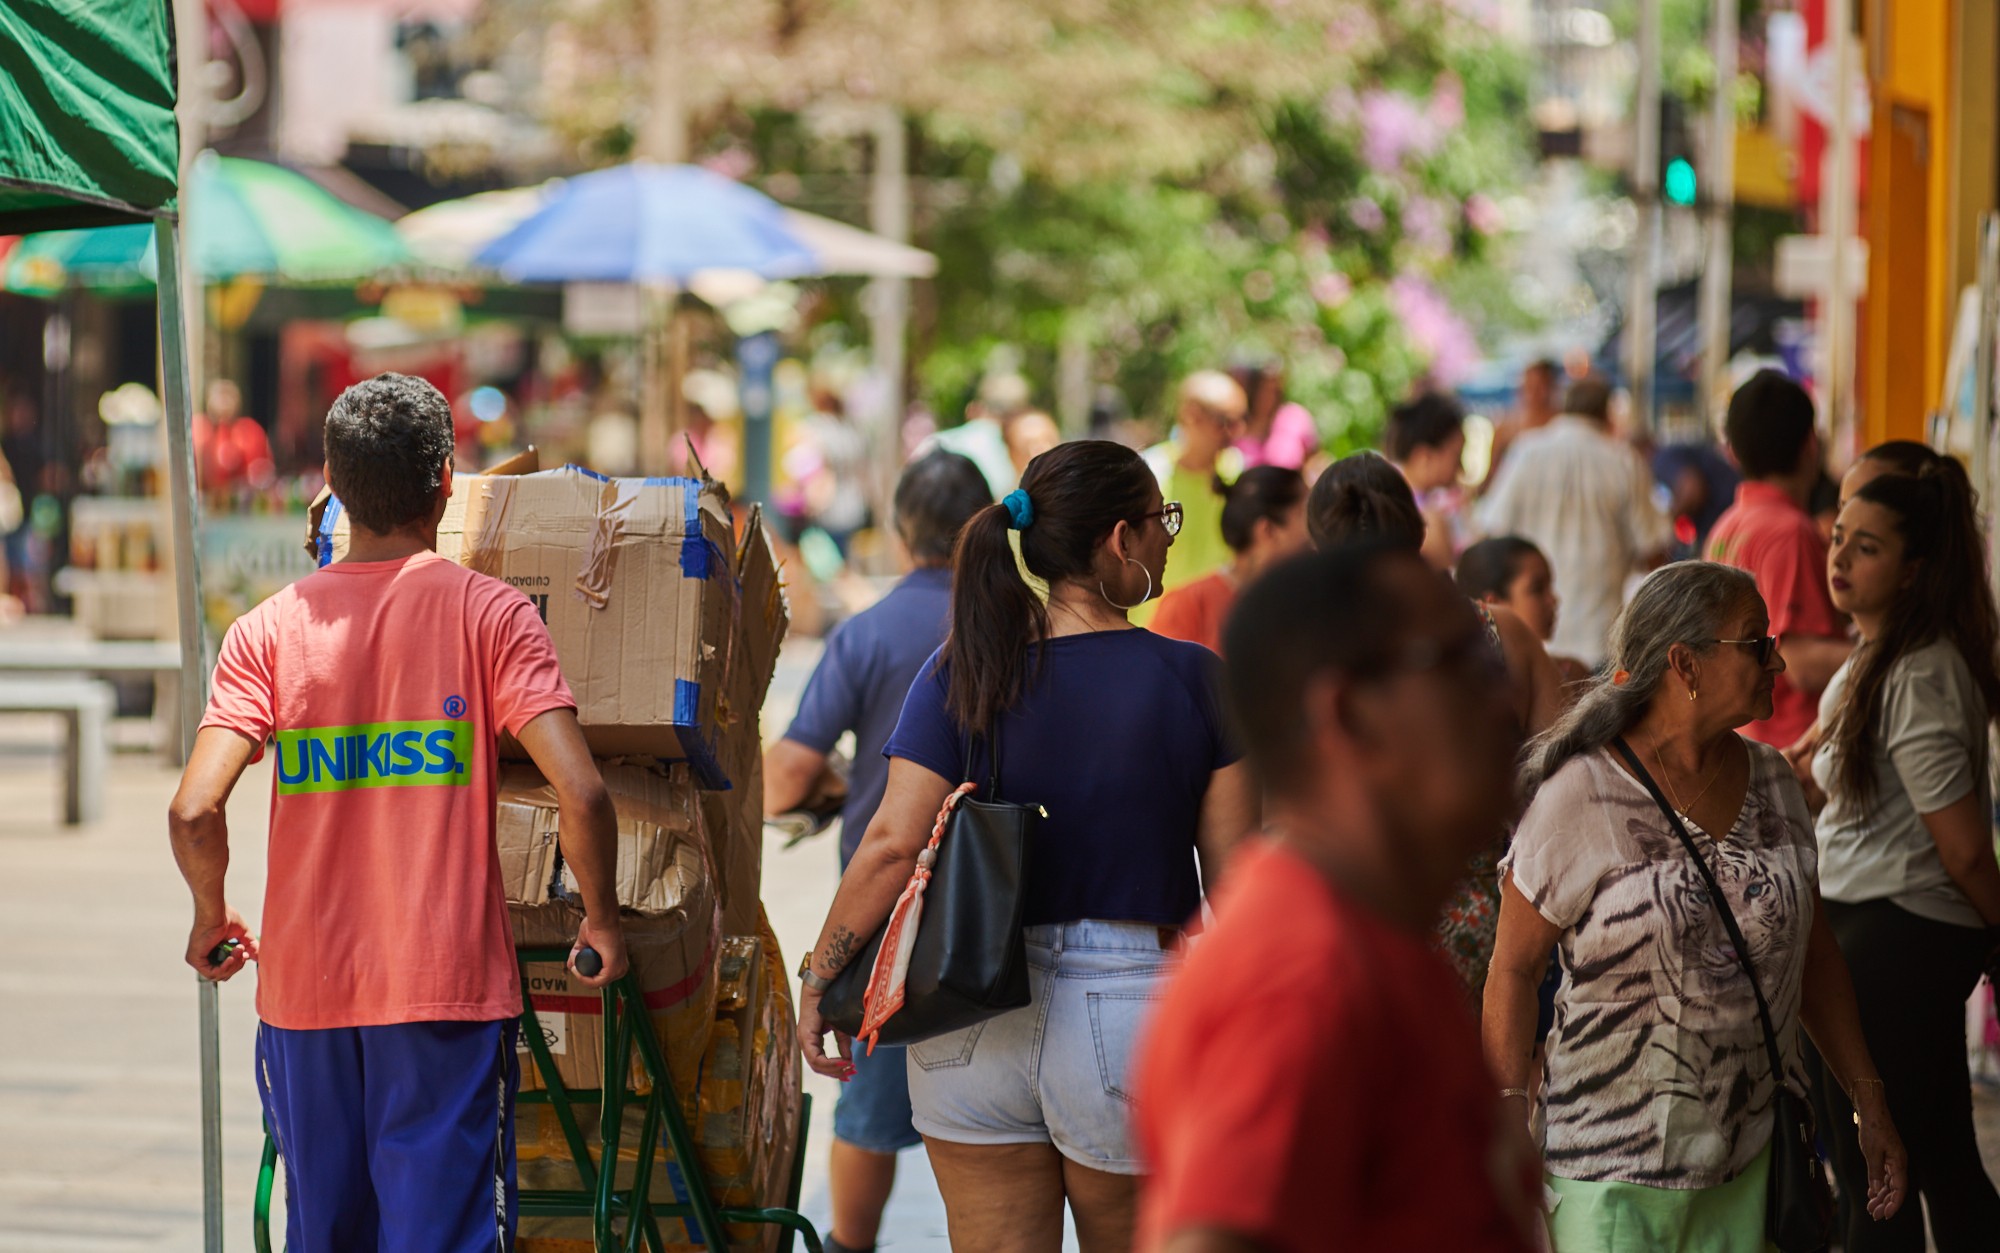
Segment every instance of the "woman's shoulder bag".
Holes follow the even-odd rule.
[[[973,799],[973,742],[968,741],[963,783],[947,798],[913,875],[881,929],[835,977],[820,1003],[822,1016],[837,1031],[874,1043],[906,1044],[968,1026],[1030,1002],[1023,928],[1030,844],[1042,812],[1040,807],[999,800],[1000,754],[997,721],[990,736],[992,763],[983,799]]]

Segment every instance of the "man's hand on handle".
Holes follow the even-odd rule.
[[[227,981],[258,956],[258,943],[236,910],[225,908],[220,918],[209,919],[197,918],[191,930],[185,960],[201,977],[217,982]],[[211,959],[221,946],[234,944],[220,965],[211,965]]]
[[[628,969],[629,961],[621,926],[614,917],[609,923],[587,917],[580,927],[568,961],[568,970],[584,986],[599,989],[604,988],[623,976]],[[594,976],[578,969],[577,954],[585,948],[593,949],[602,965]]]

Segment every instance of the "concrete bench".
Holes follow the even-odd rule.
[[[0,679],[0,713],[56,713],[65,717],[63,822],[71,825],[97,821],[102,815],[108,764],[108,727],[115,708],[115,694],[110,684],[100,680],[77,678]]]

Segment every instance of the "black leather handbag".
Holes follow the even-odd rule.
[[[1767,1056],[1775,1086],[1770,1168],[1767,1186],[1766,1236],[1781,1253],[1822,1253],[1830,1247],[1833,1217],[1832,1195],[1814,1146],[1814,1130],[1810,1107],[1786,1086],[1774,1025],[1745,939],[1710,868],[1697,849],[1680,818],[1622,736],[1612,742],[1630,769],[1660,808],[1700,872],[1742,966],[1749,979],[1762,1028]]]
[[[960,1029],[1030,1003],[1030,994],[1023,928],[1030,845],[1042,812],[1040,807],[999,800],[1000,756],[997,730],[990,736],[994,758],[983,798],[957,793],[941,817],[922,910],[906,972],[902,1005],[877,1029],[876,1042],[901,1045]],[[860,1036],[871,978],[888,929],[886,920],[860,952],[834,977],[820,1004],[821,1015],[832,1028],[851,1036]],[[964,774],[971,782],[973,745],[969,743]]]

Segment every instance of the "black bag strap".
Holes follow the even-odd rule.
[[[1668,802],[1652,777],[1622,736],[1613,738],[1612,743],[1634,776],[1656,803],[1701,873],[1750,984],[1763,1030],[1765,1046],[1774,1083],[1782,1089],[1785,1074],[1776,1041],[1774,1024],[1744,937],[1712,871],[1700,853],[1677,812]]]
[[[1000,750],[999,719],[997,713],[985,738],[991,749],[990,769],[984,799],[990,802],[999,801]],[[973,766],[976,748],[981,737],[967,736],[962,780],[968,782],[975,781]]]

